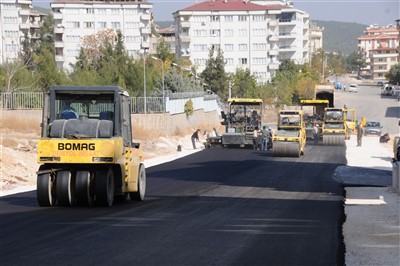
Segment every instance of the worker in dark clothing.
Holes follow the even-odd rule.
[[[361,123],[359,123],[357,127],[357,146],[361,146],[362,144],[362,137],[364,133],[364,129]]]
[[[196,149],[196,141],[199,141],[199,135],[198,135],[200,131],[200,129],[198,129],[192,134],[191,139],[193,147],[193,149]]]

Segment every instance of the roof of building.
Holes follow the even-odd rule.
[[[261,5],[255,4],[245,0],[213,0],[211,1],[207,1],[190,6],[181,10],[182,11],[247,11],[270,10],[279,10],[284,8],[288,8],[288,6],[278,5]]]
[[[398,35],[393,35],[382,34],[378,35],[365,35],[358,37],[358,40],[376,40],[393,39],[397,39],[398,37]]]

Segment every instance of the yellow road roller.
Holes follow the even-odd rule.
[[[40,166],[37,172],[37,199],[40,206],[112,206],[115,199],[144,200],[146,187],[146,174],[143,162],[143,153],[139,143],[133,143],[132,138],[130,97],[126,91],[119,87],[109,86],[100,87],[72,86],[52,86],[44,95],[44,103],[41,128],[41,138],[38,142],[38,162]]]
[[[304,154],[304,150],[306,142],[306,135],[305,126],[303,118],[303,111],[299,110],[280,110],[278,117],[278,125],[277,129],[272,138],[273,144],[273,156],[278,157],[299,157]]]
[[[338,146],[345,145],[345,140],[350,138],[350,133],[347,127],[346,116],[346,110],[342,108],[325,108],[324,115],[324,119],[322,129],[322,135],[323,145]]]

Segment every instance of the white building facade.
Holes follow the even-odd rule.
[[[129,55],[133,57],[139,56],[140,52],[150,49],[151,19],[151,14],[152,4],[144,1],[134,0],[119,1],[113,0],[105,1],[93,1],[75,0],[71,1],[63,0],[56,0],[51,3],[51,8],[54,15],[55,53],[55,57],[57,68],[69,72],[71,69],[71,64],[75,64],[81,48],[83,39],[86,36],[94,35],[102,31],[111,29],[115,31],[120,30],[124,38],[125,47]]]
[[[37,31],[41,25],[41,20],[44,15],[36,11],[32,10],[32,0],[0,0],[0,33],[1,47],[0,64],[10,61],[14,61],[18,58],[22,48],[22,43],[26,37],[34,40],[38,38]]]
[[[275,72],[279,68],[278,55],[279,51],[278,44],[279,40],[278,17],[282,7],[278,5],[270,6],[263,6],[241,1],[213,1],[200,3],[178,11],[174,13],[176,33],[176,59],[182,58],[189,59],[196,67],[198,72],[202,72],[205,68],[209,55],[210,48],[214,46],[214,50],[221,49],[225,60],[225,71],[228,73],[234,73],[238,68],[249,69],[254,76],[256,76],[258,81],[264,82],[269,81]]]

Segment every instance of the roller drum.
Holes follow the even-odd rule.
[[[344,146],[345,144],[345,135],[323,135],[323,145],[332,146]]]
[[[300,148],[300,144],[297,142],[273,142],[273,156],[276,157],[300,157],[300,152],[301,154]]]

